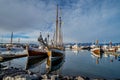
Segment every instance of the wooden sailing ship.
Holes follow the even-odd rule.
[[[38,40],[43,47],[44,47],[45,51],[39,50],[41,49],[36,50],[28,48],[28,55],[31,56],[42,55],[46,55],[47,54],[49,56],[53,56],[53,57],[62,55],[62,53],[64,53],[63,39],[62,35],[61,24],[62,20],[61,19],[61,15],[58,14],[59,10],[58,12],[58,6],[57,4],[57,9],[56,14],[57,12],[56,19],[56,29],[54,35],[54,37],[52,41],[53,41],[49,46],[48,42],[50,41],[46,40],[46,37],[44,41],[41,32],[40,35],[38,39]]]
[[[58,6],[57,4],[56,17],[56,30],[54,34],[54,36],[53,43],[55,43],[49,46],[47,47],[49,47],[48,56],[52,56],[53,57],[58,56],[62,56],[64,52],[63,38],[62,33],[61,25],[62,21],[61,18],[61,13],[60,15],[61,11],[61,10],[62,9],[58,10]]]

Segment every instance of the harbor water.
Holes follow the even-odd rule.
[[[47,62],[48,58],[34,57],[27,57],[19,58],[3,61],[0,62],[0,66],[1,65],[9,67],[12,67],[21,69],[26,70],[26,69],[34,73],[45,74],[55,74],[66,76],[86,76],[90,78],[94,78],[111,79],[120,79],[120,73],[119,75],[120,69],[120,58],[118,55],[117,57],[111,54],[107,54],[103,53],[100,57],[98,57],[92,54],[90,51],[84,50],[77,51],[73,50],[67,50],[66,49],[64,58],[56,62],[60,62],[59,63],[53,62],[58,65],[57,66],[55,65],[48,68]],[[21,51],[17,52],[13,52],[16,54],[20,53],[23,51],[19,52]],[[53,70],[50,73],[48,73],[48,70]],[[23,52],[24,54],[25,52],[25,51]],[[9,53],[7,52],[6,52],[7,54]],[[3,53],[5,53],[4,51]],[[1,53],[2,55],[2,52]],[[54,67],[55,66],[57,67]],[[52,68],[53,66],[53,69]]]

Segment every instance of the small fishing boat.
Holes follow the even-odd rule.
[[[90,50],[92,51],[90,52],[93,52],[97,54],[100,54],[100,48],[95,48]]]
[[[107,50],[109,52],[116,52],[117,48],[112,47]]]
[[[106,52],[112,52],[112,53],[117,51],[117,47],[113,46],[111,41],[109,44],[108,50],[107,48]]]
[[[83,50],[90,50],[92,48],[89,46],[81,46],[80,48]]]
[[[120,47],[118,47],[116,51],[116,52],[120,52]]]
[[[97,54],[101,53],[104,53],[104,50],[100,48],[95,48],[90,50],[92,51],[90,52],[99,53]]]
[[[79,50],[80,49],[77,43],[71,47],[73,48],[71,49],[75,50]]]

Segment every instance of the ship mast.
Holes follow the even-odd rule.
[[[62,22],[61,17],[61,9],[60,7],[60,11],[59,24],[59,45],[62,46],[63,44],[62,32],[61,27]]]
[[[63,44],[63,41],[62,38],[63,40],[62,36],[61,23],[62,23],[61,16],[61,8],[59,12],[58,10],[58,5],[57,5],[56,18],[56,25],[55,38],[55,42],[56,46],[55,44],[56,47],[64,45]],[[60,11],[60,15],[58,14]],[[59,19],[59,20],[58,21],[58,19]]]
[[[55,42],[56,40],[56,47],[58,44],[58,6],[57,4],[57,8],[56,17],[56,32],[55,37],[56,35],[55,39],[56,38]]]

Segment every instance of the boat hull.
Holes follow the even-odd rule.
[[[50,49],[52,50],[48,51],[47,55],[53,57],[60,57],[64,55],[66,53],[62,50],[54,49]]]
[[[45,51],[43,51],[39,49],[35,49],[31,48],[33,49],[28,49],[28,56],[47,56],[47,52]]]
[[[97,54],[104,53],[104,50],[100,48],[95,48],[90,50],[92,51],[92,52]]]
[[[108,52],[116,52],[116,48],[110,48],[109,50],[108,48]]]

